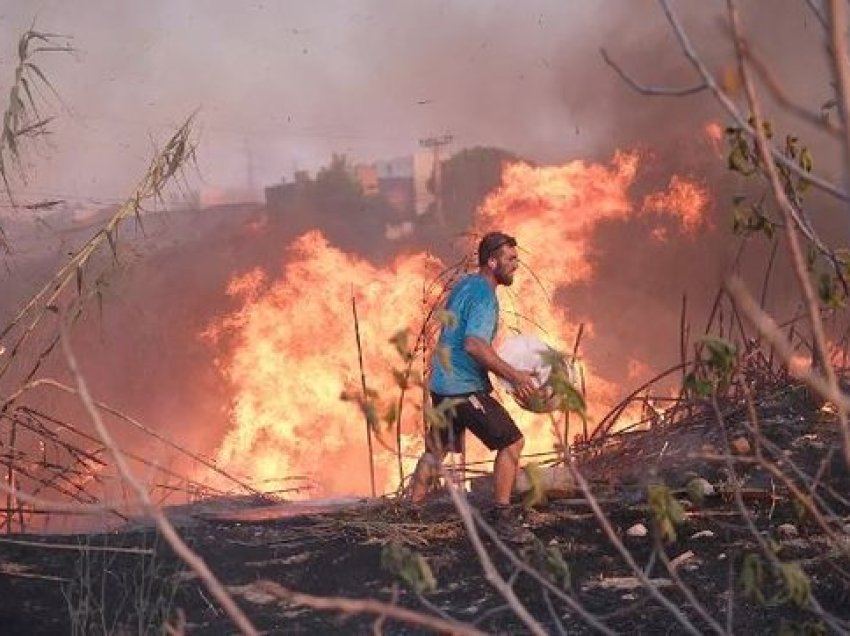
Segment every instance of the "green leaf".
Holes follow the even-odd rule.
[[[394,347],[397,352],[403,359],[407,359],[410,355],[408,340],[409,340],[409,333],[407,329],[402,329],[395,333],[389,340],[389,341]]]
[[[784,591],[773,600],[777,603],[783,603],[789,600],[799,607],[804,607],[808,603],[811,592],[811,585],[809,577],[806,575],[799,563],[790,562],[780,564],[779,569],[780,578],[784,586]]]
[[[437,360],[445,371],[447,375],[451,375],[453,372],[453,368],[450,348],[444,345],[438,345],[436,351]]]
[[[456,315],[452,312],[447,310],[442,309],[435,312],[435,317],[440,324],[445,327],[452,329],[456,328],[458,323]]]
[[[423,413],[426,423],[431,427],[438,429],[442,429],[448,426],[448,423],[445,412],[441,411],[438,407],[425,406]]]
[[[570,567],[564,557],[560,547],[556,544],[545,545],[535,536],[533,543],[523,551],[523,556],[541,573],[548,579],[565,590],[569,590],[572,580]]]
[[[395,402],[391,402],[387,408],[384,414],[383,419],[386,424],[389,429],[394,426],[398,418],[398,410],[397,406]]]
[[[392,542],[384,546],[381,553],[381,564],[382,568],[404,580],[416,593],[425,594],[437,591],[437,582],[425,557],[398,542]]]
[[[695,373],[691,372],[686,375],[684,381],[684,388],[695,395],[701,397],[709,397],[712,393],[714,387],[713,383],[705,379],[701,378]]]
[[[763,590],[765,579],[764,569],[761,557],[757,554],[751,553],[745,556],[740,577],[742,590],[745,597],[753,600],[763,605],[765,601]]]
[[[367,400],[363,406],[363,411],[370,429],[378,431],[379,418],[377,406],[373,400]]]
[[[546,503],[546,492],[543,483],[540,465],[533,461],[524,467],[524,471],[528,479],[530,487],[529,491],[525,495],[523,501],[523,507],[527,509],[532,508],[537,505]]]
[[[677,540],[676,526],[684,521],[685,515],[684,510],[669,488],[663,484],[657,483],[648,485],[648,504],[659,529],[662,540],[670,542]]]
[[[703,479],[699,477],[694,477],[687,482],[686,489],[689,497],[691,501],[698,505],[702,504],[705,498],[703,484]]]
[[[813,157],[808,147],[804,147],[801,152],[799,158],[799,165],[803,170],[807,172],[811,172],[813,168]]]
[[[752,174],[754,170],[750,164],[745,154],[741,149],[742,148],[735,146],[730,152],[727,159],[727,165],[730,170],[746,175]]]
[[[408,374],[405,371],[394,368],[393,367],[392,372],[396,384],[399,388],[403,390],[407,390],[410,386]]]

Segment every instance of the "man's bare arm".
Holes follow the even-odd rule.
[[[510,382],[513,386],[515,394],[522,400],[528,400],[537,388],[532,375],[516,368],[509,364],[500,357],[489,343],[482,339],[474,336],[467,336],[464,341],[464,350],[487,370]]]

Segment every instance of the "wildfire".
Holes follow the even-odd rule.
[[[287,476],[306,475],[321,486],[321,495],[369,492],[369,469],[363,413],[355,402],[339,400],[342,393],[358,393],[360,378],[352,312],[352,292],[357,304],[365,377],[379,404],[390,404],[398,400],[398,387],[392,372],[404,366],[389,339],[403,327],[416,331],[433,299],[423,292],[445,265],[422,254],[401,256],[387,268],[379,269],[332,246],[316,231],[298,238],[285,255],[283,272],[274,280],[258,270],[232,280],[228,290],[242,308],[211,327],[205,335],[229,352],[218,362],[233,389],[232,426],[218,450],[218,462],[225,470],[246,475],[257,484]],[[599,222],[639,215],[666,220],[667,227],[690,236],[703,225],[707,196],[701,186],[674,176],[666,189],[635,203],[628,196],[641,160],[636,153],[617,153],[609,166],[574,161],[562,166],[536,167],[521,163],[505,166],[502,186],[485,201],[477,215],[475,230],[501,229],[517,237],[524,267],[511,288],[501,288],[502,334],[518,331],[538,334],[551,345],[570,352],[579,327],[568,310],[552,301],[557,290],[594,279],[594,270],[588,255],[589,239]],[[421,448],[422,390],[416,386],[407,392],[402,429],[404,468],[407,473]],[[551,450],[555,441],[549,416],[524,413],[505,395],[503,399],[526,434],[528,453]],[[398,486],[394,432],[386,432],[376,443],[375,461],[379,491],[392,491]],[[594,373],[593,360],[583,360],[591,415],[603,413],[624,392]],[[470,442],[471,460],[484,455],[483,449]],[[593,324],[586,324],[584,338],[593,338]],[[415,366],[422,373],[421,353]]]

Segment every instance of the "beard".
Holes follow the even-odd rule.
[[[495,277],[498,283],[505,286],[511,286],[513,282],[514,278],[514,274],[512,273],[497,270],[495,273]]]

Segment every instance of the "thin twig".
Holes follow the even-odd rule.
[[[786,236],[794,270],[808,310],[814,340],[816,355],[815,359],[820,361],[821,370],[831,393],[841,393],[835,372],[830,362],[827,341],[818,303],[805,263],[805,258],[792,219],[795,219],[795,209],[791,204],[780,182],[776,167],[768,154],[769,144],[765,134],[760,106],[745,62],[740,52],[741,28],[734,0],[726,0],[736,45],[739,55],[739,67],[748,101],[753,115],[758,149],[767,172],[774,197],[783,212],[787,222]],[[850,468],[850,426],[848,422],[848,411],[842,403],[836,403],[844,450],[845,462]],[[844,0],[830,0],[831,22],[838,21],[843,28],[839,39],[843,42],[846,35]],[[845,166],[848,184],[850,182],[850,129],[846,124],[847,109],[845,109],[845,127],[846,131]],[[847,66],[846,44],[841,44],[841,48],[834,51],[837,65]],[[845,67],[839,74],[838,83],[850,83]],[[841,90],[842,98],[850,99],[850,86],[845,85]]]
[[[754,139],[758,132],[741,113],[730,97],[724,93],[707,67],[697,53],[678,18],[670,6],[669,0],[659,0],[666,17],[671,25],[684,54],[706,83],[717,100],[735,121],[738,126]],[[804,178],[813,185],[844,201],[850,200],[850,196],[846,191],[827,181],[805,170],[771,146],[766,147],[773,159],[797,175]],[[811,230],[808,219],[804,222],[796,212],[793,219],[800,229],[814,243],[828,252],[829,251]]]
[[[842,161],[844,172],[844,187],[850,187],[850,74],[848,68],[847,29],[846,0],[829,0],[826,4],[828,17],[829,52],[828,56],[836,89],[836,99],[843,130],[843,141],[841,145]]]
[[[600,48],[600,53],[603,59],[628,85],[641,94],[651,96],[674,96],[678,97],[692,95],[703,91],[708,88],[708,84],[704,81],[690,87],[678,88],[656,87],[647,86],[639,83],[630,76],[618,65],[612,60],[604,48]]]
[[[546,636],[546,631],[527,609],[517,597],[513,589],[499,574],[482,543],[469,505],[452,479],[447,479],[447,489],[455,506],[459,513],[485,574],[485,579],[492,584],[510,606],[512,610],[533,635]]]
[[[122,452],[116,444],[102,420],[99,412],[91,396],[71,347],[65,321],[60,319],[61,346],[70,372],[74,379],[81,400],[96,430],[112,456],[116,466],[126,482],[135,492],[144,510],[155,522],[160,531],[173,550],[194,570],[234,623],[245,635],[257,636],[257,632],[249,620],[215,576],[200,556],[193,551],[185,544],[161,509],[153,505],[145,487],[135,478],[125,460]]]
[[[131,554],[150,556],[155,554],[155,550],[150,548],[135,548],[114,546],[96,546],[80,544],[54,543],[20,540],[14,539],[0,538],[0,544],[7,544],[30,547],[34,547],[42,549],[71,550],[93,552],[101,552]]]
[[[55,502],[36,497],[16,489],[11,488],[0,480],[0,492],[7,493],[11,491],[18,500],[29,504],[38,506],[45,511],[56,512],[64,512],[78,514],[96,514],[111,513],[121,516],[114,507],[107,504],[75,503],[65,503]]]
[[[249,493],[259,496],[264,495],[249,484],[235,477],[219,467],[211,460],[181,446],[162,434],[146,426],[134,418],[101,401],[95,401],[95,406],[100,410],[114,416],[127,423],[170,448],[179,452],[237,485]],[[41,378],[25,385],[5,400],[6,405],[15,402],[23,392],[43,386],[51,387],[72,395],[79,395],[76,389],[54,379],[50,378]],[[165,468],[160,469],[169,473]]]
[[[827,118],[821,113],[815,112],[793,101],[787,94],[784,89],[770,69],[746,41],[742,40],[742,53],[752,65],[779,104],[803,120],[834,135],[838,135],[839,129]]]
[[[687,632],[695,636],[699,636],[701,633],[680,609],[665,596],[660,591],[647,577],[628,549],[624,545],[611,525],[610,521],[601,508],[584,477],[571,461],[566,463],[573,478],[587,499],[600,526],[609,541],[629,566],[642,585],[678,622]]]
[[[372,497],[376,497],[375,473],[372,437],[372,424],[368,415],[370,402],[367,387],[363,359],[360,330],[355,298],[353,289],[352,287],[351,299],[355,331],[362,392],[363,410],[365,418],[367,442],[369,461],[371,492]],[[400,480],[404,476],[400,475]]]
[[[292,591],[270,580],[260,580],[251,585],[257,589],[276,598],[298,605],[310,607],[316,609],[334,611],[349,615],[354,614],[368,614],[386,616],[412,624],[427,627],[441,633],[456,634],[460,636],[484,636],[485,633],[465,624],[427,615],[413,610],[372,599],[355,599],[336,597],[323,597]]]

